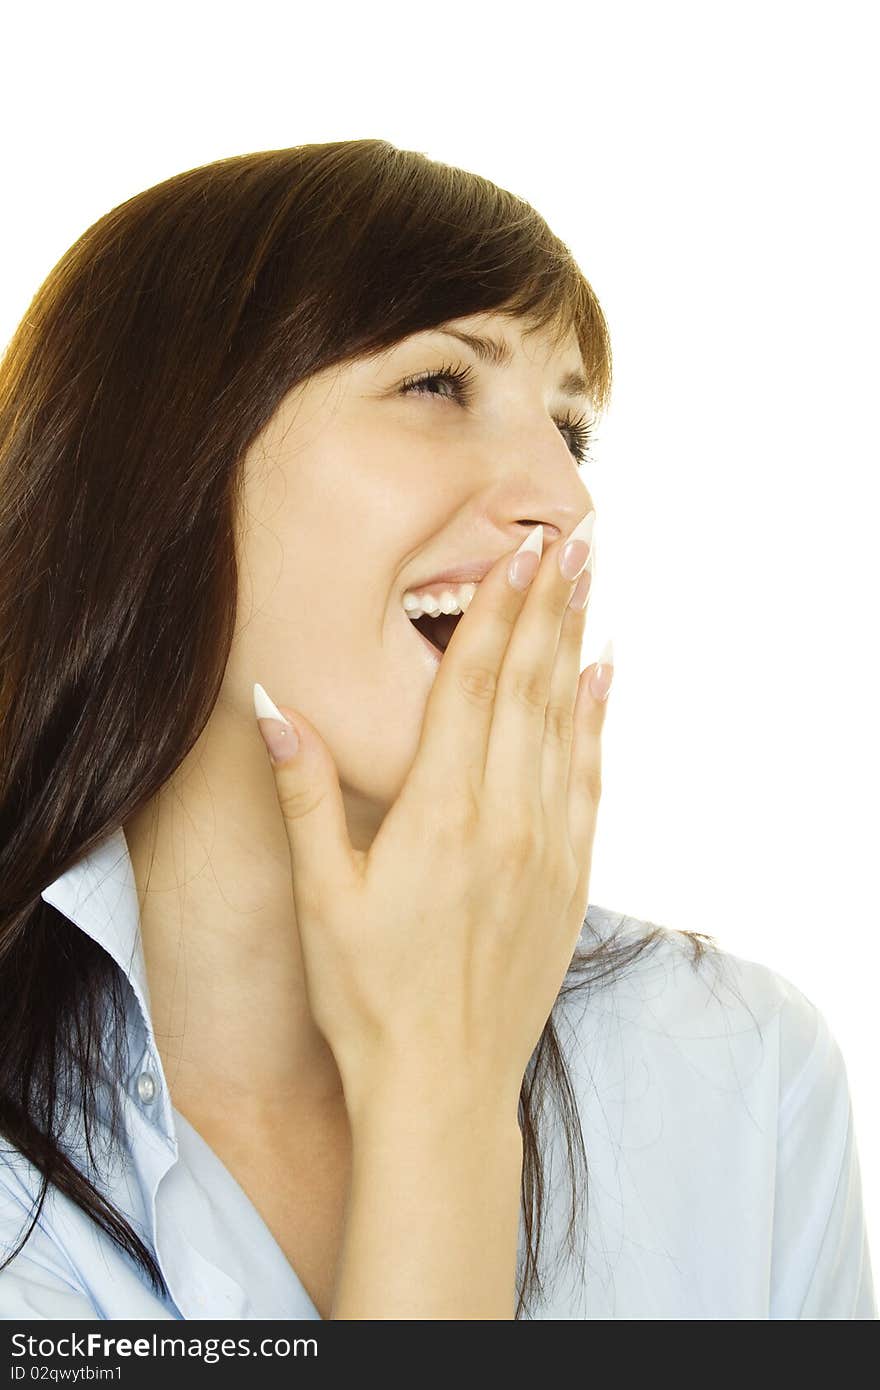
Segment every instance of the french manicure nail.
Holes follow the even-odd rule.
[[[508,568],[508,580],[512,587],[518,590],[525,590],[534,577],[539,566],[543,548],[543,524],[539,523],[526,538],[510,561]]]
[[[606,700],[609,693],[613,677],[614,661],[613,643],[610,638],[603,648],[598,658],[595,670],[590,679],[590,690],[596,700]]]
[[[262,685],[255,683],[253,687],[253,701],[259,729],[269,752],[272,762],[276,764],[293,756],[299,745],[299,736],[293,725],[281,712],[270,698]]]
[[[591,548],[584,571],[577,582],[568,603],[568,607],[580,611],[586,606],[592,587],[593,563],[593,552]]]
[[[256,718],[271,718],[282,722],[292,728],[289,720],[284,716],[271,699],[262,685],[255,683],[253,689],[253,696]]]
[[[592,510],[576,526],[561,549],[559,557],[560,572],[565,579],[572,581],[579,577],[587,562],[596,512]]]

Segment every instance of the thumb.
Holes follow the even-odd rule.
[[[255,683],[253,689],[254,707],[260,733],[269,752],[280,807],[287,833],[296,890],[303,900],[315,904],[319,900],[321,885],[331,878],[338,886],[347,876],[353,880],[356,860],[349,836],[337,770],[332,755],[316,729],[297,711],[277,707],[260,684]]]

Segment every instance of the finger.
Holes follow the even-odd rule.
[[[431,687],[416,754],[407,780],[410,786],[426,790],[446,801],[452,795],[476,800],[481,792],[498,680],[503,658],[528,592],[511,585],[507,571],[515,555],[542,557],[543,525],[536,526],[517,551],[506,551],[481,581],[468,608],[455,629]]]
[[[304,716],[288,707],[278,708],[261,685],[253,685],[254,708],[260,732],[269,752],[277,796],[287,835],[297,909],[317,918],[323,885],[331,881],[336,889],[357,882],[357,858],[351,846],[338,774],[333,757],[320,735]]]
[[[613,676],[613,647],[610,641],[605,645],[598,661],[584,668],[580,676],[574,714],[575,728],[568,789],[568,819],[571,847],[579,869],[578,895],[588,891],[589,876],[599,803],[602,789],[602,755],[601,740],[607,712],[607,698],[597,698],[590,686],[603,671],[607,679]]]
[[[574,713],[580,674],[583,637],[592,582],[593,552],[591,548],[586,567],[575,586],[572,597],[564,615],[545,718],[545,736],[541,780],[542,802],[546,816],[555,814],[560,824],[568,825],[568,788],[575,730]],[[582,600],[576,608],[571,605]]]
[[[560,560],[569,541],[588,541],[594,513],[589,513],[569,536],[549,547],[532,584],[503,660],[483,782],[495,807],[513,810],[528,802],[537,813],[542,807],[542,768],[545,740],[545,719],[564,616],[578,577],[568,578],[561,571]],[[586,564],[587,554],[579,555],[581,565]]]

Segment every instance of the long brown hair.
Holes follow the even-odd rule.
[[[299,146],[228,158],[178,174],[118,205],[86,230],[50,271],[12,337],[0,371],[0,1131],[43,1175],[33,1222],[3,1265],[19,1252],[37,1222],[50,1182],[69,1197],[141,1266],[157,1293],[168,1294],[154,1253],[64,1150],[65,1097],[78,1099],[77,1123],[93,1163],[97,1083],[124,1073],[125,985],[108,954],[39,896],[44,889],[158,793],[197,742],[218,696],[234,632],[237,603],[236,534],[241,519],[242,459],[287,394],[308,377],[456,317],[494,310],[560,337],[574,327],[596,412],[607,408],[611,381],[610,337],[599,303],[568,249],[529,204],[482,177],[375,138]],[[544,1193],[541,1140],[545,1090],[556,1098],[564,1119],[572,1181],[570,1238],[577,1208],[574,1151],[587,1167],[577,1106],[553,1020],[556,1004],[524,1077],[519,1104],[524,1146],[522,1197],[528,1248],[515,1317],[542,1286],[538,1268]],[[601,982],[624,969],[665,930],[658,928],[615,949],[614,937],[575,955],[560,995]],[[111,1087],[109,1142],[117,1143],[122,1123]],[[702,933],[681,933],[702,952]]]

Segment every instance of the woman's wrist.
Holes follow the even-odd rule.
[[[502,1101],[490,1089],[454,1074],[447,1083],[408,1070],[374,1077],[374,1088],[353,1108],[351,1180],[333,1318],[447,1318],[512,1319],[515,1307],[515,1281],[523,1151],[522,1134],[509,1096]]]
[[[359,1138],[387,1130],[435,1135],[441,1143],[446,1135],[457,1136],[465,1126],[485,1136],[497,1135],[500,1143],[506,1138],[513,1147],[521,1149],[522,1136],[518,1120],[519,1093],[451,1067],[434,1070],[402,1064],[376,1070],[356,1086],[345,1084],[345,1096],[353,1142],[356,1146]]]

